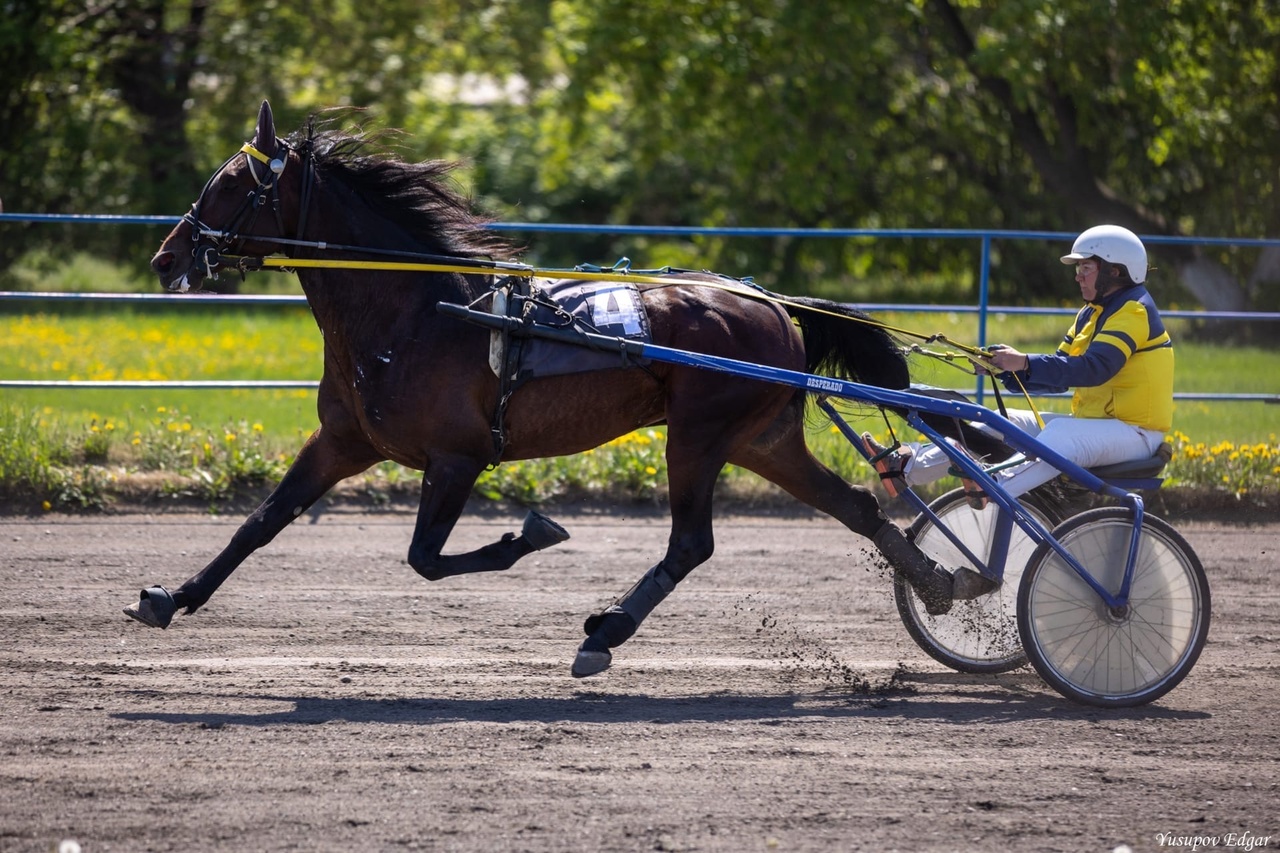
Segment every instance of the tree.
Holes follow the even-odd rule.
[[[1280,75],[1276,61],[1280,42],[1280,19],[1262,2],[1134,4],[1040,2],[964,4],[951,0],[928,0],[929,24],[919,29],[917,45],[938,61],[939,73],[953,87],[996,104],[1007,124],[971,128],[973,134],[1006,135],[1013,148],[1024,153],[1030,172],[1060,204],[1059,223],[1116,222],[1142,233],[1169,235],[1209,234],[1260,235],[1275,230],[1276,162],[1274,140],[1280,125]],[[1227,273],[1221,253],[1183,246],[1163,246],[1157,254],[1174,260],[1184,283],[1208,309],[1241,310],[1249,303],[1248,282]]]
[[[689,204],[702,221],[811,225],[1008,227],[1076,231],[1100,221],[1120,222],[1143,233],[1259,236],[1275,229],[1279,17],[1260,1],[1118,5],[1092,0],[1025,0],[1010,3],[922,0],[857,4],[792,0],[743,0],[733,3],[599,1],[569,4],[554,42],[564,46],[570,82],[561,101],[588,128],[613,119],[621,128],[638,169],[699,193]],[[1248,272],[1235,253],[1162,247],[1156,254],[1174,259],[1188,285],[1208,308],[1234,308],[1245,303]],[[604,115],[592,104],[625,105],[625,115]]]
[[[0,38],[15,61],[0,90],[0,190],[14,211],[141,213],[176,210],[180,198],[189,204],[199,186],[183,116],[206,0],[193,0],[173,13],[162,0],[109,0],[87,4],[56,1],[44,4],[7,3]],[[136,229],[120,229],[89,235],[40,225],[26,228],[21,240],[7,241],[0,255],[0,273],[22,252],[44,244],[64,244],[121,255],[131,252],[140,235]]]
[[[299,126],[307,113],[336,104],[369,107],[369,122],[405,129],[404,156],[465,158],[474,195],[508,219],[671,225],[1008,228],[1074,232],[1101,221],[1120,222],[1141,233],[1254,237],[1277,228],[1280,18],[1263,0],[1203,0],[1158,6],[1085,0],[733,0],[338,0],[318,6],[298,0],[102,0],[35,4],[1,0],[0,42],[8,64],[0,86],[0,191],[9,209],[171,213],[185,209],[204,178],[246,138],[257,102],[269,97],[282,128]],[[952,241],[696,239],[664,242],[661,260],[751,274],[799,291],[812,281],[862,283],[867,275],[904,283],[935,271],[942,280],[973,280],[973,246]],[[1153,252],[1164,282],[1174,269],[1207,308],[1268,305],[1265,284],[1280,253],[1159,246]],[[1042,246],[1000,244],[994,279],[1000,299],[1027,300],[1062,294],[1062,269]],[[538,237],[534,261],[605,261],[651,241]]]

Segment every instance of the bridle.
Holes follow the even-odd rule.
[[[285,171],[292,146],[284,140],[277,140],[276,156],[269,157],[248,141],[211,175],[190,211],[181,218],[191,226],[195,265],[209,278],[214,277],[222,262],[222,255],[255,235],[249,234],[264,206],[270,204],[279,234],[285,234],[278,190],[279,182]],[[246,163],[255,185],[241,202],[223,230],[214,229],[201,220],[201,209],[210,188],[222,173],[241,156],[245,156]],[[308,144],[301,153],[304,180],[296,235],[301,236],[305,227],[309,198],[314,178],[314,166]]]

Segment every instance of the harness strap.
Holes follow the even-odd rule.
[[[1008,420],[1008,413],[1001,393],[999,388],[999,384],[994,375],[989,375],[992,389],[1000,414]]]
[[[497,397],[491,420],[491,434],[494,451],[490,467],[496,467],[500,462],[507,440],[505,429],[505,416],[510,398],[517,386],[518,372],[522,357],[525,338],[512,336],[509,327],[501,328],[502,356]],[[503,289],[508,291],[505,316],[523,318],[526,311],[531,309],[529,281],[513,276],[507,276],[494,283],[491,294]]]

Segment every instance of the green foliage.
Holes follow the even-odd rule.
[[[108,504],[113,475],[99,464],[107,443],[61,423],[51,429],[38,414],[10,407],[0,408],[0,500],[68,509],[102,509]]]
[[[0,499],[19,506],[67,509],[101,509],[120,493],[136,498],[187,497],[214,504],[280,480],[295,450],[287,436],[269,436],[259,424],[244,421],[213,428],[188,414],[168,410],[137,429],[116,429],[111,423],[78,425],[69,420],[8,406],[0,410]],[[629,434],[580,455],[506,463],[483,473],[474,489],[478,496],[530,505],[556,500],[661,501],[666,497],[665,430],[649,429]],[[1175,451],[1166,488],[1228,494],[1237,500],[1280,493],[1280,443],[1274,433],[1259,441],[1195,441],[1179,429],[1172,435]],[[844,479],[872,487],[876,479],[862,457],[834,427],[813,428],[809,440],[813,452]],[[397,493],[416,493],[419,474],[385,462],[358,479],[357,492],[381,504]],[[719,495],[756,499],[769,491],[753,474],[730,466],[721,476]],[[854,429],[872,431],[883,442],[891,440],[884,422],[878,414],[851,418]],[[898,423],[898,439],[913,440]]]
[[[42,4],[6,4],[0,28],[7,69],[0,87],[0,190],[10,210],[177,213],[248,133],[259,99],[271,98],[281,128],[297,127],[308,112],[338,104],[369,107],[369,122],[406,129],[405,156],[465,158],[473,194],[504,219],[539,221],[690,225],[1033,228],[1073,231],[1098,220],[1122,221],[1140,231],[1257,237],[1277,231],[1280,15],[1263,1],[1104,5],[1095,0],[840,2],[836,0],[657,0],[378,0],[322,4],[130,0],[86,6],[56,0]],[[533,241],[532,260],[560,265],[642,254],[747,274],[800,294],[818,283],[937,276],[957,282],[974,267],[970,248],[956,242],[593,238],[583,243],[548,235]],[[1002,300],[1033,301],[1053,293],[1052,259],[1035,245],[1018,244],[997,253],[993,273]],[[21,248],[82,240],[84,231],[5,224],[23,239],[1,241],[0,271]],[[1257,261],[1256,251],[1216,250],[1199,253],[1245,282]],[[98,250],[140,262],[138,230],[96,234]],[[1170,270],[1192,257],[1179,248],[1166,253]],[[1247,296],[1265,301],[1270,290],[1250,285]]]
[[[213,504],[278,480],[315,422],[314,390],[231,391],[24,389],[6,391],[0,414],[0,499],[28,506],[100,508],[117,494],[186,496]],[[290,308],[201,310],[190,303],[163,308],[93,308],[0,314],[0,375],[17,378],[269,379],[313,376],[320,362],[320,339],[306,310]],[[558,499],[663,500],[666,488],[665,431],[656,429],[632,433],[582,455],[506,463],[480,476],[475,492],[482,497],[532,504]],[[1273,408],[1261,403],[1207,403],[1179,402],[1175,416],[1179,454],[1170,470],[1173,486],[1249,495],[1280,490]],[[1274,353],[1266,347],[1230,347],[1197,339],[1188,320],[1171,322],[1178,349],[1178,390],[1271,392]],[[987,338],[1035,351],[1051,346],[1069,319],[1062,316],[994,315]],[[874,486],[871,471],[848,442],[829,428],[815,428],[810,440],[816,454],[846,479]],[[943,334],[956,341],[973,342],[978,332],[973,315],[885,313],[880,318],[892,326]],[[421,475],[385,462],[355,480],[356,491],[377,503],[416,489]],[[72,282],[95,279],[97,290],[126,290],[130,283],[118,270],[84,259],[49,267]],[[916,356],[912,370],[917,382],[971,390],[974,380],[944,363]],[[722,476],[719,494],[756,498],[766,491],[752,474],[729,467]],[[887,439],[885,422],[877,413],[851,411],[852,425]],[[31,283],[42,290],[51,286],[31,269]],[[1036,401],[1046,410],[1060,410],[1066,402]]]
[[[1175,461],[1170,464],[1171,486],[1200,488],[1242,498],[1247,495],[1274,492],[1280,485],[1280,444],[1273,433],[1269,441],[1238,444],[1228,440],[1214,442],[1194,441],[1184,433],[1177,431],[1173,436]]]

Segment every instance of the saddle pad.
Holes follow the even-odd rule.
[[[634,284],[623,282],[602,282],[566,280],[537,287],[537,299],[533,312],[534,320],[540,324],[564,328],[571,325],[579,330],[630,339],[646,343],[651,341],[650,324],[639,293]],[[521,379],[559,375],[604,369],[636,366],[648,360],[624,356],[619,352],[604,352],[581,346],[534,338],[523,340],[523,351],[518,375]],[[558,310],[541,303],[554,302]]]

